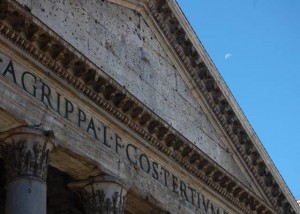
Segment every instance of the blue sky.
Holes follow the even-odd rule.
[[[300,0],[294,0],[198,0],[194,1],[178,0],[178,2],[205,48],[228,85],[251,124],[295,197],[300,199],[300,80]]]

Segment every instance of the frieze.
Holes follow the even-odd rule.
[[[216,205],[200,191],[195,187],[191,186],[159,163],[155,161],[135,145],[122,139],[120,135],[116,133],[94,116],[85,111],[71,99],[67,98],[62,92],[58,92],[54,87],[46,81],[42,79],[37,75],[0,53],[2,61],[0,68],[0,76],[8,80],[17,85],[30,95],[40,102],[45,106],[58,114],[65,119],[69,121],[90,135],[96,142],[110,150],[117,155],[126,159],[129,164],[139,168],[144,172],[152,179],[160,183],[166,188],[173,192],[179,198],[195,207],[205,213],[209,213],[230,214],[226,210]],[[7,152],[18,151],[25,155],[19,157],[28,157],[29,152],[31,154],[31,150],[24,151],[23,141],[13,146],[3,147],[7,148]],[[100,200],[98,195],[91,196],[86,194],[85,192],[81,192],[82,197],[86,199],[95,197]],[[38,145],[34,145],[33,151],[42,152],[42,147],[38,147]],[[24,166],[31,160],[24,160],[20,159]],[[45,157],[43,156],[36,156],[35,153],[29,157]],[[40,166],[44,166],[43,162],[39,162]],[[44,179],[46,175],[44,171],[42,178]],[[8,158],[14,159],[14,156],[8,156]],[[49,159],[40,159],[48,161]]]

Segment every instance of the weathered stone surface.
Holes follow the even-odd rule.
[[[36,2],[26,1],[18,1],[30,8],[31,12],[86,56],[100,68],[110,75],[153,111],[181,133],[194,144],[229,172],[242,181],[245,185],[249,185],[233,158],[233,155],[217,133],[186,85],[171,61],[155,36],[141,15],[131,10],[113,4],[106,1],[62,1],[58,0],[54,1],[45,1],[41,0]]]
[[[191,177],[186,176],[186,172],[177,168],[177,164],[168,160],[168,158],[163,156],[159,158],[157,152],[147,146],[144,142],[128,133],[126,129],[121,129],[114,120],[102,113],[84,106],[91,104],[85,97],[69,92],[63,92],[62,86],[56,86],[56,90],[62,92],[62,96],[68,93],[70,101],[79,106],[86,111],[88,119],[91,115],[104,123],[97,121],[97,127],[101,128],[101,137],[97,140],[92,132],[87,132],[86,127],[88,122],[85,122],[84,127],[78,127],[77,122],[74,118],[75,114],[66,119],[60,114],[49,107],[49,102],[47,105],[37,98],[33,98],[29,93],[25,93],[21,87],[16,85],[7,78],[1,78],[0,90],[3,99],[0,104],[0,108],[5,109],[9,113],[6,115],[13,115],[19,119],[26,111],[26,117],[24,122],[27,124],[38,124],[47,130],[53,130],[58,149],[52,152],[50,164],[71,175],[76,179],[86,179],[90,176],[95,176],[98,168],[106,173],[116,176],[122,181],[126,183],[132,192],[138,192],[141,199],[171,213],[194,213],[199,209],[197,204],[192,205],[191,196],[192,192],[180,193],[179,185],[186,185],[184,190],[188,192],[187,185],[195,189],[205,196],[205,203],[209,203],[209,209],[215,209],[219,208],[224,213],[232,208],[224,204],[220,207],[214,202],[211,193],[204,188],[203,184]],[[53,89],[53,86],[49,84],[51,77],[36,71],[39,76]],[[117,136],[114,130],[118,130],[117,134],[123,138],[117,141],[122,145],[117,152],[116,147]],[[103,123],[109,125],[105,143]],[[174,174],[178,179],[173,187],[171,175]],[[159,161],[159,165],[155,166],[158,174],[156,175],[153,169],[154,161]],[[77,156],[68,155],[70,151],[65,148],[72,150]],[[128,145],[132,145],[127,154],[126,150]],[[148,171],[148,160],[150,164],[151,171]],[[204,208],[200,203],[200,210]],[[142,206],[134,210],[141,210]],[[173,192],[174,187],[177,193]],[[132,146],[137,146],[136,150]],[[165,174],[166,169],[169,173]],[[38,89],[37,95],[41,89]],[[20,76],[16,76],[16,80]],[[131,161],[137,162],[136,164]]]
[[[111,11],[105,13],[111,20],[102,17],[106,22],[96,29],[98,22],[91,28],[93,22],[77,28],[84,32],[73,33],[76,50],[37,19],[30,14],[33,7],[39,4],[49,7],[45,1],[24,1],[27,5],[23,8],[14,1],[5,1],[0,4],[0,49],[13,61],[0,60],[4,69],[0,69],[4,77],[0,82],[5,86],[0,104],[5,107],[0,112],[0,129],[5,130],[20,124],[27,124],[31,121],[37,126],[42,126],[61,123],[65,127],[54,127],[58,133],[57,138],[61,147],[53,154],[51,164],[77,179],[98,175],[101,170],[116,175],[125,181],[129,176],[120,169],[129,165],[140,171],[136,177],[143,188],[148,179],[142,180],[142,173],[148,174],[149,185],[158,185],[174,192],[173,199],[178,200],[185,208],[174,212],[185,213],[190,205],[195,205],[195,193],[198,200],[203,201],[204,212],[219,213],[219,208],[225,213],[232,208],[217,199],[215,193],[224,198],[235,211],[249,213],[255,210],[259,213],[292,213],[292,205],[296,211],[294,200],[283,181],[247,122],[207,54],[199,42],[175,1],[157,0],[106,0],[141,12],[157,37],[153,40],[162,45],[170,58],[164,58],[165,53],[160,53],[136,39],[135,33],[123,35],[128,29],[118,24],[123,23],[118,14],[122,9],[116,9],[112,3],[103,7]],[[191,99],[191,108],[186,107],[185,103],[179,102],[180,110],[174,112],[181,113],[187,110],[194,116],[192,103],[205,107],[199,111],[199,115],[204,114],[200,124],[198,118],[188,123],[179,116],[177,121],[173,117],[172,102],[182,91],[178,91],[170,98],[164,95],[170,95],[175,83],[177,89],[188,89],[184,101]],[[106,66],[101,67],[114,78],[110,78],[97,67],[98,44],[94,43],[91,49],[95,48],[95,59],[89,56],[85,42],[104,34],[104,50]],[[92,2],[70,2],[71,14],[74,10],[82,23],[92,16],[88,13],[79,13],[82,9],[88,11],[99,10]],[[232,176],[227,168],[238,167],[235,163],[229,163],[231,154],[237,160],[241,170],[234,174],[239,180],[244,181],[241,171],[245,173],[252,185],[245,186]],[[129,15],[134,27],[143,30],[147,28],[140,15],[135,13],[138,18],[132,18],[132,10],[127,10],[121,17]],[[78,142],[78,148],[63,141],[73,130],[77,130],[72,137]],[[8,102],[16,97],[5,97],[12,92],[16,92],[16,96],[24,97],[24,102],[13,104]],[[165,62],[171,66],[173,61],[177,69],[154,73],[151,68],[167,68]],[[140,208],[131,205],[128,209],[128,213],[142,213],[143,204]],[[119,164],[117,172],[110,168],[115,167],[110,158],[114,160],[124,160],[124,165]],[[145,194],[144,189],[134,188],[129,191],[134,195]],[[71,32],[77,23],[71,20],[65,28]],[[191,140],[198,134],[190,130],[192,124],[196,131],[203,130],[195,142]],[[22,64],[17,71],[16,77],[12,64]],[[150,210],[161,213],[163,205]],[[48,13],[51,20],[57,14],[54,10]],[[123,45],[131,35],[136,44],[129,40],[128,45]],[[180,80],[170,81],[169,77],[174,77],[173,72]],[[128,72],[125,68],[124,59],[129,61]],[[37,108],[26,108],[38,101]],[[233,154],[227,147],[227,143],[237,153]],[[155,207],[158,202],[148,195]],[[213,133],[212,123],[220,135]],[[64,9],[62,4],[52,9]],[[52,121],[46,121],[49,115],[53,116]],[[173,123],[178,132],[168,125]],[[151,95],[153,99],[146,98],[142,95]],[[144,103],[131,96],[131,92]],[[201,190],[203,183],[208,191]],[[42,118],[35,115],[42,111]],[[103,164],[100,154],[105,155]],[[221,163],[225,170],[214,162]],[[161,62],[157,54],[165,59]],[[27,94],[35,98],[28,100]],[[95,29],[95,36],[89,35]],[[180,133],[184,134],[189,139],[185,139]],[[45,13],[45,9],[41,8],[41,13]],[[155,192],[150,187],[150,194]],[[212,203],[205,203],[212,198]],[[117,25],[118,29],[109,25]],[[91,58],[95,64],[89,63]],[[156,49],[163,50],[158,45]],[[116,84],[115,79],[122,85]],[[106,154],[107,150],[113,154]],[[183,123],[186,129],[182,130]],[[181,82],[183,86],[177,87]],[[147,71],[145,76],[142,71]],[[66,165],[63,160],[68,160]],[[34,120],[29,119],[33,115]],[[146,106],[151,108],[152,112]]]

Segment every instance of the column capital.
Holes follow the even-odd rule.
[[[87,214],[99,214],[103,213],[112,214],[123,214],[125,210],[125,202],[127,191],[123,184],[119,182],[117,178],[107,175],[98,175],[100,176],[90,178],[86,180],[74,182],[69,184],[68,187],[78,193],[83,203],[85,210]]]
[[[18,177],[30,177],[44,181],[46,181],[48,164],[48,156],[49,152],[53,149],[54,145],[51,140],[53,133],[52,131],[46,131],[36,127],[23,126],[15,128],[0,133],[0,156],[4,159],[4,163],[6,171],[8,182],[9,182]]]

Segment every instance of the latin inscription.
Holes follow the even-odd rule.
[[[27,93],[42,103],[48,108],[56,112],[64,118],[70,121],[93,137],[99,143],[108,148],[116,154],[125,158],[132,165],[141,169],[153,179],[162,184],[176,195],[199,209],[200,213],[209,214],[230,214],[225,210],[215,205],[204,195],[189,185],[157,162],[151,159],[136,146],[130,143],[123,141],[121,137],[100,121],[93,116],[85,112],[81,107],[77,105],[70,99],[66,97],[49,84],[36,75],[32,72],[25,69],[16,63],[7,58],[8,59],[0,61],[0,69],[1,75],[23,89]]]

